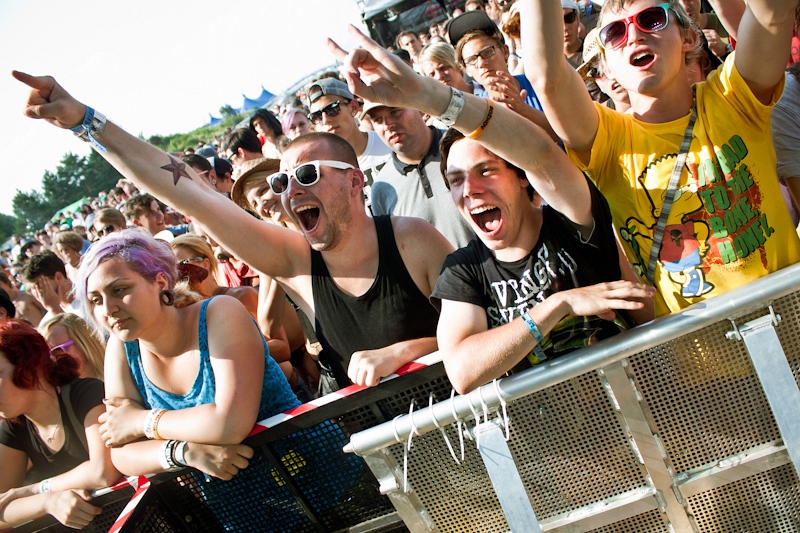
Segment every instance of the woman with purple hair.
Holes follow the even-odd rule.
[[[311,132],[311,125],[305,113],[299,109],[294,108],[287,111],[283,116],[281,120],[282,131],[285,136],[292,140],[303,134]]]
[[[239,300],[222,295],[203,301],[183,283],[176,284],[177,265],[169,245],[137,231],[127,230],[111,234],[97,243],[82,257],[75,289],[86,316],[111,334],[105,359],[106,411],[101,417],[100,435],[110,449],[115,467],[128,476],[175,470],[188,465],[216,478],[235,481],[220,488],[206,485],[202,492],[208,497],[232,490],[242,499],[248,479],[248,461],[253,455],[253,449],[240,443],[254,427],[255,422],[299,405],[279,367],[271,357],[256,324]]]

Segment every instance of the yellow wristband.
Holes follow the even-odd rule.
[[[487,112],[485,117],[480,125],[472,132],[465,136],[468,138],[475,140],[479,138],[484,132],[487,128],[491,121],[493,117],[494,111],[494,106],[491,100],[487,99],[488,107]]]
[[[163,440],[159,434],[157,429],[159,421],[166,411],[165,409],[160,409],[157,413],[154,418],[152,430],[154,440]]]

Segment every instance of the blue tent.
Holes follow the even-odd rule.
[[[209,115],[210,118],[208,126],[214,126],[218,124],[222,121],[222,118],[215,117],[210,114]]]

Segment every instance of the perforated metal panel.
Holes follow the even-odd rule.
[[[699,529],[703,533],[745,532],[750,533],[795,533],[800,531],[800,483],[791,465],[785,465],[718,488],[699,494],[688,499],[689,509],[693,515]]]
[[[762,389],[750,363],[743,343],[725,338],[725,333],[731,329],[730,323],[720,322],[692,334],[658,346],[629,359],[631,366],[652,418],[651,425],[666,449],[670,462],[677,473],[714,463],[781,437]],[[761,316],[765,312],[761,311],[750,316]]]

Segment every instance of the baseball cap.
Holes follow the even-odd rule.
[[[445,29],[446,34],[451,45],[455,47],[460,39],[469,32],[476,31],[481,31],[490,36],[497,34],[502,35],[498,27],[489,17],[484,11],[476,10],[464,13],[452,19],[447,25]]]
[[[325,95],[336,95],[351,100],[356,97],[350,91],[345,83],[335,78],[324,78],[311,84],[306,91],[308,98],[309,105],[313,103],[321,97]]]
[[[370,110],[377,108],[386,106],[386,104],[375,102],[365,100],[362,109],[358,119],[362,119],[367,116]]]
[[[580,15],[580,8],[578,4],[578,3],[573,0],[561,0],[561,5],[563,9],[568,9],[577,11],[578,15]]]

